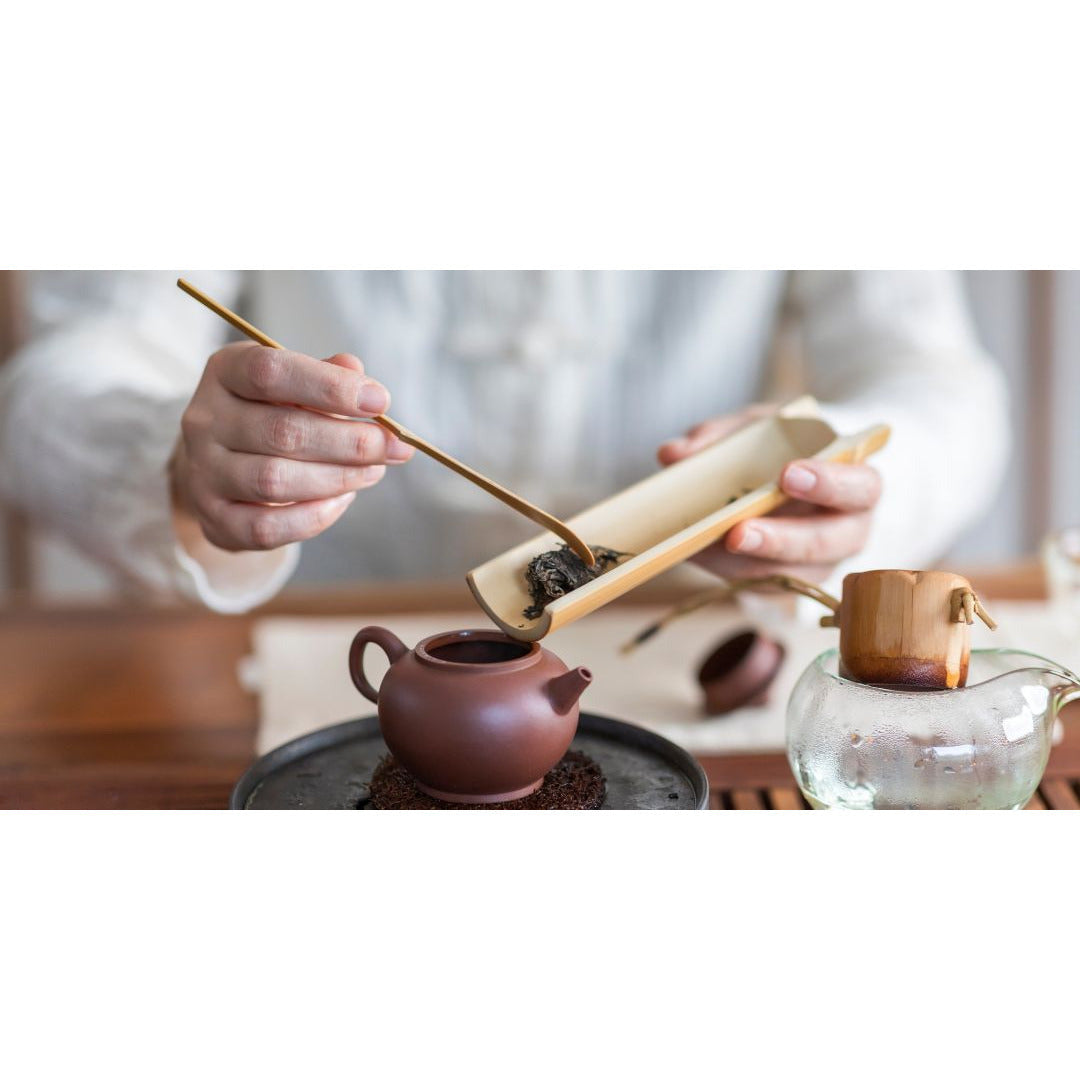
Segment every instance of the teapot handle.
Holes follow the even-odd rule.
[[[349,670],[353,681],[359,691],[371,702],[377,704],[379,695],[378,691],[372,687],[363,670],[363,660],[365,648],[369,643],[374,644],[383,650],[392,665],[409,651],[400,639],[388,629],[376,626],[362,628],[355,636],[350,647],[349,660]]]

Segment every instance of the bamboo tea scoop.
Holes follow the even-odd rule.
[[[565,523],[449,455],[384,414],[373,418],[374,422],[397,437],[473,483],[519,513],[558,536],[590,567],[595,564],[595,557],[590,547]],[[275,349],[285,349],[282,345],[229,309],[220,304],[183,279],[178,279],[177,286],[244,334],[263,345]]]

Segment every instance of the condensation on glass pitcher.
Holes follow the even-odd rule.
[[[999,680],[991,689],[910,693],[880,690],[837,680],[834,665],[815,672],[814,665],[802,676],[792,695],[788,720],[788,754],[796,780],[809,801],[819,807],[857,809],[955,809],[1010,808],[1025,804],[1037,785],[1049,752],[1052,719],[1048,691],[1036,682]],[[1003,670],[1000,659],[981,673],[989,679]]]

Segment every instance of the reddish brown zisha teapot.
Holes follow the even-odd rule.
[[[352,642],[349,660],[351,678],[362,694],[378,706],[379,723],[388,748],[426,793],[444,801],[463,803],[503,802],[524,797],[539,789],[547,772],[564,756],[573,739],[578,725],[578,699],[593,677],[584,667],[570,670],[554,655],[535,642],[520,642],[495,630],[462,630],[432,635],[410,650],[390,631],[379,626],[361,629]],[[363,671],[364,650],[370,642],[384,650],[391,663],[378,691],[371,686]]]

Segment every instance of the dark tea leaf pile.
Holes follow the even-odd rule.
[[[451,804],[436,799],[420,791],[410,774],[389,755],[378,764],[369,785],[370,797],[365,808],[388,810],[598,810],[604,801],[606,786],[602,771],[595,761],[582,752],[570,750],[547,775],[541,788],[525,798],[503,803],[487,804]]]
[[[630,557],[629,553],[620,552],[601,546],[589,546],[596,560],[594,566],[589,567],[578,554],[564,544],[558,549],[542,553],[532,559],[525,571],[525,577],[533,603],[522,612],[526,618],[533,619],[538,617],[549,603],[590,582],[618,564],[620,560]]]

